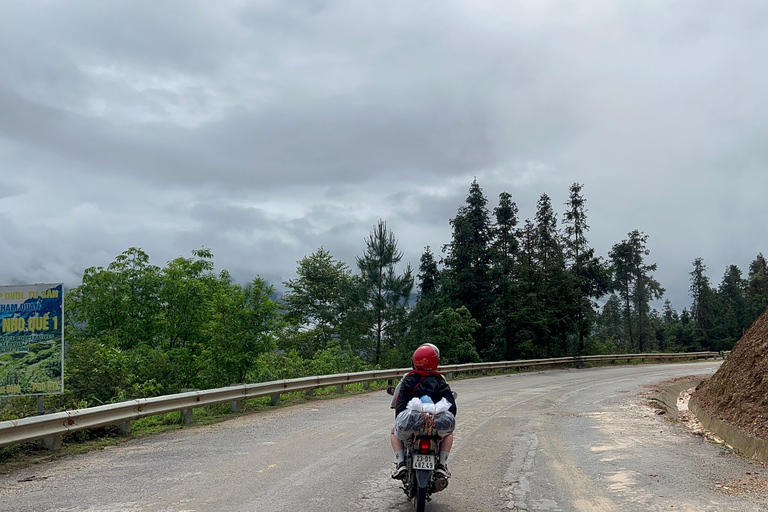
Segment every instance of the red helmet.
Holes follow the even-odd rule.
[[[439,353],[434,345],[426,344],[417,348],[414,353],[412,358],[413,362],[413,367],[418,370],[436,370],[438,366]]]

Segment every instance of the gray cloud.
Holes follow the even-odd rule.
[[[500,191],[511,192],[523,218],[534,217],[537,197],[546,191],[560,211],[571,182],[585,183],[592,243],[603,256],[632,229],[646,231],[659,278],[678,310],[688,305],[688,274],[694,257],[703,256],[716,283],[729,263],[745,267],[758,252],[767,250],[764,199],[768,194],[765,92],[767,73],[761,63],[768,46],[768,9],[763,2],[597,2],[581,3],[505,1],[367,4],[353,1],[151,2],[10,3],[0,19],[0,210],[1,282],[78,281],[85,267],[105,264],[129,246],[142,246],[157,265],[204,245],[213,249],[217,264],[244,280],[258,274],[277,282],[291,277],[297,260],[322,246],[352,266],[376,220],[385,219],[413,265],[427,244],[436,252],[450,240],[449,220],[463,203],[471,180],[476,176],[493,209]]]

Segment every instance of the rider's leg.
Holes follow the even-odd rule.
[[[454,437],[453,433],[451,433],[447,435],[441,440],[440,447],[440,451],[450,452],[453,444]]]
[[[394,426],[392,427],[390,438],[392,447],[396,454],[396,457],[398,452],[403,452],[405,447],[403,442],[396,437],[394,431]]]
[[[407,471],[405,463],[405,448],[404,443],[397,438],[394,433],[394,428],[393,426],[390,436],[391,444],[396,458],[395,467],[392,473],[392,478],[399,479],[403,478]]]
[[[453,433],[450,433],[441,440],[440,447],[438,465],[438,471],[446,476],[450,476],[450,473],[447,469],[447,460],[453,444]]]

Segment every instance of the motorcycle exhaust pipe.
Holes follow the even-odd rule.
[[[433,491],[431,492],[438,492],[444,490],[448,485],[448,479],[444,477],[439,477],[435,479],[433,486]]]

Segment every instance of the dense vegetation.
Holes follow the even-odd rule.
[[[238,383],[408,365],[410,352],[423,341],[440,345],[444,364],[478,361],[626,352],[728,350],[768,304],[768,266],[762,253],[751,263],[746,278],[734,264],[728,267],[718,287],[711,286],[703,260],[696,258],[691,275],[692,305],[678,314],[667,300],[660,312],[652,306],[663,299],[664,289],[653,275],[657,266],[649,262],[648,236],[636,229],[613,246],[606,258],[596,256],[589,244],[586,201],[580,184],[573,184],[560,222],[548,196],[542,193],[534,216],[520,223],[517,206],[509,193],[501,193],[492,212],[478,183],[472,182],[466,202],[451,221],[452,238],[437,255],[427,246],[422,254],[418,271],[401,265],[403,255],[393,234],[381,220],[368,238],[354,270],[321,247],[298,262],[295,278],[284,283],[285,293],[278,298],[272,286],[257,276],[247,285],[236,284],[226,271],[214,272],[212,252],[203,248],[158,268],[141,249],[129,248],[108,266],[85,269],[81,285],[66,293],[65,397],[60,397],[61,405],[95,405],[123,399],[172,393],[187,388],[210,388]]]

